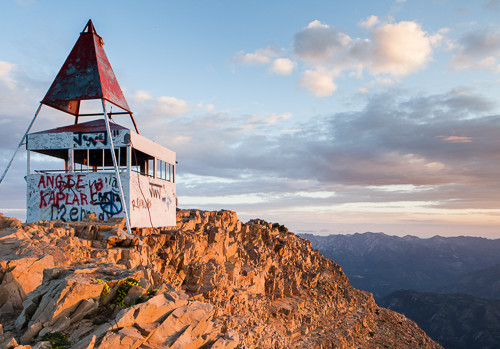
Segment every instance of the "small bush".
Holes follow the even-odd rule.
[[[60,349],[67,348],[71,347],[71,343],[67,339],[67,335],[65,335],[59,332],[54,332],[56,333],[49,333],[45,334],[42,338],[42,341],[49,341],[51,345],[50,349]]]
[[[112,302],[113,303],[115,307],[120,307],[124,305],[124,300],[128,292],[132,286],[137,285],[138,285],[139,281],[132,278],[128,278],[125,280],[123,280],[119,282],[117,290]]]
[[[283,233],[287,233],[289,231],[288,228],[283,225],[282,225],[278,223],[274,223],[272,226],[273,228],[278,229],[279,232]]]
[[[104,281],[100,279],[97,279],[97,282],[105,285],[104,286],[104,287],[102,291],[101,295],[105,297],[110,293],[110,288],[108,284]]]

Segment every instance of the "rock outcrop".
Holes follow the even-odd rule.
[[[194,210],[179,210],[177,216],[177,227],[159,229],[147,228],[134,230],[132,235],[125,233],[123,218],[100,223],[92,216],[81,222],[63,222],[57,221],[22,224],[17,220],[0,216],[0,343],[3,348],[48,348],[54,346],[77,348],[351,348],[440,348],[416,324],[400,314],[377,306],[371,294],[353,288],[339,266],[312,249],[308,241],[291,233],[283,232],[262,220],[252,220],[244,224],[231,211],[209,212]]]

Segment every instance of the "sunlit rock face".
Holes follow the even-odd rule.
[[[80,222],[49,221],[25,224],[13,219],[0,217],[0,319],[2,326],[0,336],[1,346],[41,347],[41,342],[58,340],[73,348],[287,348],[373,348],[384,347],[411,348],[441,348],[415,324],[400,314],[377,306],[371,294],[353,288],[339,266],[312,249],[309,242],[279,226],[256,219],[243,224],[232,211],[209,212],[194,210],[179,210],[177,214],[177,227],[135,229],[131,235],[126,233],[123,218],[101,223],[91,216]]]

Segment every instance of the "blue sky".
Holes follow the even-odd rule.
[[[500,52],[500,0],[462,1],[429,0],[385,1],[141,1],[69,1],[3,0],[0,21],[0,170],[6,165],[36,109],[90,17],[104,41],[106,52],[142,134],[176,151],[179,162],[177,170],[179,204],[181,208],[226,209],[236,211],[242,220],[258,217],[287,225],[292,231],[328,234],[373,231],[396,235],[475,235],[500,238],[500,201],[496,192],[500,184],[499,104]],[[21,152],[0,188],[0,213],[23,218],[25,203],[25,153]],[[44,107],[34,130],[70,124],[72,118]],[[115,120],[129,127],[128,120]]]

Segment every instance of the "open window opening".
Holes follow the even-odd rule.
[[[174,165],[171,164],[161,160],[157,159],[156,170],[157,168],[157,173],[156,178],[162,179],[170,182],[174,182]]]
[[[175,182],[174,165],[173,165],[162,160],[158,159],[151,155],[145,153],[136,149],[132,148],[131,171],[135,172],[148,177],[160,179],[172,182]]]
[[[79,149],[73,150],[74,172],[114,172],[114,167],[111,149]],[[126,170],[127,164],[127,152],[125,147],[119,147],[114,150],[119,171],[123,171]]]
[[[64,166],[57,166],[57,168],[52,168],[35,169],[36,173],[79,172],[114,172],[114,167],[111,149],[50,149],[48,150],[34,150],[31,152],[45,155],[51,158],[51,161],[43,161],[44,166],[54,163],[53,159],[61,159]],[[127,149],[124,147],[115,148],[115,154],[120,172],[127,169]]]
[[[61,173],[68,172],[69,170],[68,154],[66,150],[61,149],[57,149],[53,150],[27,151],[28,163],[28,175],[31,171],[31,166],[36,167],[35,173]]]

